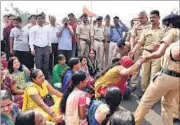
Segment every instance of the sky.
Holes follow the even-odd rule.
[[[145,10],[148,14],[151,10],[156,9],[160,10],[161,17],[163,17],[168,14],[174,9],[179,10],[179,1],[1,1],[1,16],[5,14],[6,14],[5,9],[5,7],[9,9],[9,5],[11,2],[17,7],[21,10],[30,12],[30,13],[34,14],[34,13],[43,11],[43,12],[47,13],[47,15],[51,14],[56,16],[57,17],[57,21],[61,21],[63,17],[65,17],[68,13],[72,12],[78,17],[82,14],[82,10],[85,5],[89,10],[91,10],[98,15],[103,16],[103,17],[107,14],[111,15],[111,17],[115,16],[119,16],[122,21],[126,24],[129,25],[131,19],[136,16],[138,12]]]

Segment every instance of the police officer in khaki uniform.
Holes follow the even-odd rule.
[[[147,29],[151,27],[151,23],[149,21],[148,23],[148,18],[146,13],[147,12],[143,11],[139,13],[138,17],[139,23],[135,24],[132,29],[131,34],[131,40],[130,38],[131,46],[131,50],[134,48],[140,38],[141,34],[144,29]],[[135,55],[134,56],[134,60],[137,61],[140,57],[142,54],[142,49],[138,51],[137,51]]]
[[[153,82],[151,83],[150,84],[143,96],[136,110],[134,115],[135,117],[136,125],[140,125],[141,122],[144,118],[149,109],[162,97],[163,97],[161,101],[162,103],[162,109],[161,109],[163,121],[163,125],[173,125],[173,115],[177,118],[180,114],[180,106],[179,108],[180,100],[180,85],[179,81],[180,75],[180,43],[179,39],[180,35],[180,24],[179,19],[180,21],[180,15],[177,15],[173,14],[175,15],[170,15],[164,18],[163,21],[164,24],[169,27],[165,34],[157,51],[156,51],[151,54],[144,57],[141,61],[143,62],[147,62],[148,60],[160,58],[162,56],[163,56],[161,66],[162,64],[162,70],[153,78]]]
[[[78,48],[78,56],[88,56],[90,45],[90,35],[91,29],[89,24],[88,23],[88,18],[87,14],[83,14],[82,17],[82,22],[81,24],[77,26],[76,31],[77,40]]]
[[[106,40],[106,35],[104,26],[102,26],[102,22],[103,18],[104,17],[101,16],[97,17],[96,22],[97,20],[97,25],[92,28],[91,33],[91,44],[92,44],[94,49],[95,49],[97,56],[96,54],[97,58],[99,67],[101,69],[105,68],[103,67],[104,65],[104,60],[103,62],[104,54],[104,47]]]
[[[138,16],[138,22],[134,24],[134,25],[131,31],[131,37],[130,42],[131,46],[131,50],[133,50],[133,49],[137,43],[140,37],[143,30],[146,29],[150,28],[151,24],[152,23],[148,22],[148,18],[146,13],[147,12],[143,11],[139,13]],[[134,75],[133,76],[131,80],[131,85],[133,89],[136,89],[137,83],[138,83],[139,73],[137,73]],[[131,55],[129,56],[132,56],[135,62],[139,59],[142,54],[142,50],[143,51],[141,47],[140,49],[135,52],[133,56]]]
[[[108,60],[109,58],[109,49],[110,37],[109,39],[110,34],[110,30],[111,26],[110,21],[111,19],[109,15],[106,15],[104,21],[105,19],[105,25],[104,26],[107,40],[106,38],[106,41],[104,49],[104,57],[105,67],[109,65],[110,65]]]
[[[138,42],[132,51],[133,54],[134,52],[135,54],[136,50],[140,49],[141,46],[143,46],[143,56],[145,56],[149,55],[153,52],[157,50],[159,45],[160,45],[160,42],[164,35],[164,30],[158,25],[160,24],[159,21],[160,18],[159,11],[155,10],[152,10],[150,14],[151,27],[149,29],[145,29],[142,31],[141,36]],[[153,59],[142,65],[142,72],[141,77],[142,75],[141,82],[141,88],[143,92],[145,91],[149,84],[151,79],[156,73],[160,71],[160,59]]]

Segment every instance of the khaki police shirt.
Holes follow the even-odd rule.
[[[161,64],[163,69],[166,69],[175,71],[179,73],[180,73],[180,61],[174,61],[171,56],[171,52],[172,50],[175,46],[180,48],[180,41],[179,40],[175,42],[170,45],[166,50],[165,54],[162,59],[161,62],[162,60]]]
[[[95,38],[94,39],[103,40],[106,38],[104,37],[106,34],[106,32],[104,26],[99,27],[97,26],[96,26],[92,28],[91,32],[91,36]]]
[[[86,40],[90,40],[90,29],[91,31],[90,25],[86,24],[88,25],[82,24],[81,24],[77,26],[76,30],[76,34],[79,35],[79,38],[86,39]]]
[[[147,29],[151,27],[151,23],[149,22],[145,23],[147,24],[141,24],[139,23],[134,25],[131,32],[131,36],[132,36],[136,37],[137,38],[135,39],[140,38],[141,34],[144,29]]]
[[[143,48],[147,50],[154,51],[154,46],[156,45],[160,45],[161,41],[162,37],[163,39],[164,33],[165,33],[163,28],[159,27],[158,29],[153,29],[152,26],[148,29],[144,29],[138,42],[139,43],[143,46]]]
[[[168,30],[165,34],[161,41],[167,43],[169,45],[173,42],[174,42],[180,39],[180,30],[176,28],[172,28]]]

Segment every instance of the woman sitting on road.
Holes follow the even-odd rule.
[[[107,87],[112,86],[118,86],[123,94],[126,88],[126,83],[128,79],[129,76],[135,73],[139,69],[141,64],[139,59],[137,62],[137,63],[134,64],[133,60],[129,57],[127,56],[123,56],[125,57],[122,57],[121,61],[116,63],[113,65],[109,67],[103,71],[95,77],[95,85],[94,83],[95,89],[95,96],[96,98],[103,97],[106,91]]]
[[[32,83],[28,85],[28,86],[25,90],[23,104],[22,111],[30,110],[34,110],[39,112],[40,113],[49,121],[54,121],[57,123],[61,122],[62,120],[62,118],[59,111],[59,104],[61,100],[62,95],[63,94],[53,88],[45,79],[44,75],[41,70],[37,69],[33,69],[35,70],[32,70],[30,75],[32,82]]]

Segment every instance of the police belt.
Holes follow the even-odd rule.
[[[151,53],[156,52],[153,50],[143,49]]]
[[[175,71],[164,69],[163,68],[161,72],[167,75],[169,75],[175,77],[180,77],[180,73],[179,73]]]
[[[117,43],[117,41],[111,40],[112,42]]]
[[[84,42],[89,42],[89,40],[82,38],[78,38],[81,40],[86,41]]]
[[[94,38],[96,39],[93,39],[99,42],[102,42],[102,40],[98,39]]]

